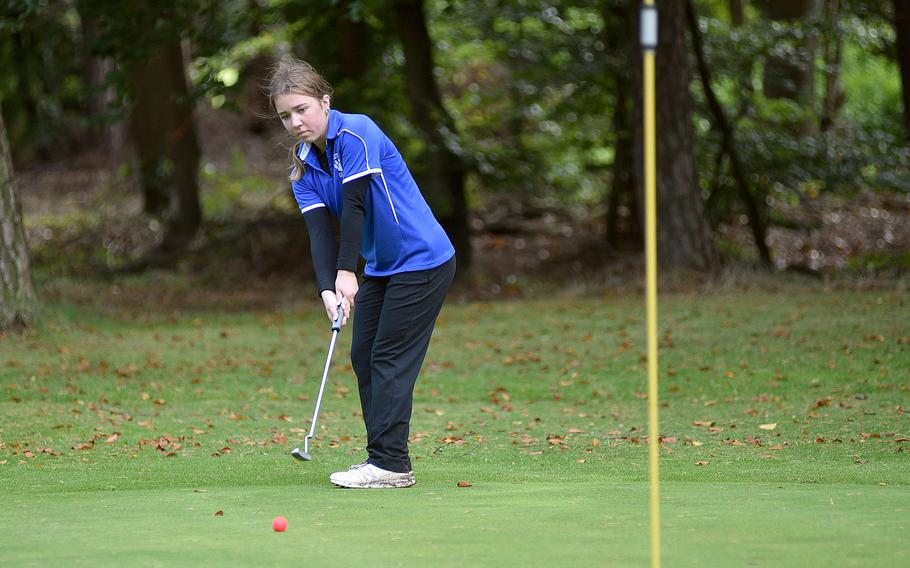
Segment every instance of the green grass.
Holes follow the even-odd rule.
[[[329,336],[328,326],[314,304],[279,312],[121,311],[58,304],[47,309],[43,322],[23,336],[0,336],[0,565],[92,565],[176,566],[197,564],[284,565],[300,560],[321,566],[475,566],[648,565],[648,520],[646,370],[642,300],[635,296],[600,296],[483,304],[449,304],[443,312],[415,397],[411,450],[419,485],[409,490],[378,492],[337,490],[328,485],[327,474],[362,459],[364,440],[353,374],[347,361],[349,336],[343,333],[328,387],[312,462],[299,464],[287,456],[307,431]],[[661,298],[661,451],[663,551],[667,566],[900,566],[910,561],[904,539],[910,524],[910,449],[910,312],[900,291],[854,292],[788,288],[779,293],[734,290],[698,295],[676,294]],[[288,533],[274,534],[269,521],[279,513],[289,519]]]

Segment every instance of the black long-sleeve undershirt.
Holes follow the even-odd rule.
[[[307,225],[310,242],[311,254],[316,275],[319,295],[325,290],[335,290],[336,270],[356,271],[359,260],[360,246],[362,237],[366,203],[369,187],[369,178],[365,177],[345,184],[343,192],[343,203],[341,219],[341,242],[339,247],[332,224],[329,211],[326,207],[320,207],[303,213]]]
[[[370,177],[366,176],[345,184],[343,191],[343,203],[341,219],[341,231],[340,246],[337,263],[337,270],[356,271],[359,261],[366,205],[370,182]]]
[[[317,282],[319,296],[325,290],[335,291],[336,266],[338,245],[328,209],[324,206],[303,213],[307,227],[310,241],[311,255]]]

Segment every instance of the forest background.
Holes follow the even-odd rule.
[[[233,302],[270,303],[285,292],[299,295],[310,276],[306,234],[286,182],[288,140],[260,88],[271,64],[284,55],[310,60],[335,86],[334,108],[372,115],[405,154],[425,194],[459,250],[462,297],[527,296],[541,290],[638,286],[641,248],[641,84],[637,2],[606,0],[565,3],[518,0],[322,0],[137,1],[7,1],[0,24],[1,93],[4,137],[3,326],[26,322],[34,311],[36,286],[44,298],[89,300],[116,276],[153,272],[155,291],[168,273],[187,277],[172,299],[222,302],[219,291],[234,291]],[[660,3],[660,44],[657,57],[659,248],[662,269],[704,282],[735,273],[796,271],[816,278],[864,283],[900,280],[910,267],[910,208],[908,82],[910,71],[910,3],[904,0],[682,0]]]

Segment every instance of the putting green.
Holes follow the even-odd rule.
[[[453,482],[434,479],[407,490],[365,491],[334,489],[324,485],[76,492],[3,496],[4,507],[0,513],[0,564],[7,566],[191,566],[198,565],[437,566],[648,566],[647,483],[590,482],[480,483],[461,489]],[[666,566],[900,566],[910,564],[905,538],[910,525],[910,488],[904,486],[669,482],[663,486],[663,553]],[[289,518],[289,528],[284,534],[271,531],[271,518],[280,514]]]
[[[149,320],[145,316],[108,318],[62,310],[42,327],[0,342],[0,566],[360,566],[471,567],[648,566],[649,552],[645,371],[640,297],[593,302],[580,327],[577,301],[568,299],[447,306],[416,393],[410,450],[419,485],[404,491],[333,490],[327,474],[364,459],[364,432],[344,336],[310,463],[300,464],[287,455],[305,436],[325,353],[327,325],[318,309],[291,318],[272,314],[187,314]],[[663,299],[661,461],[664,566],[765,566],[910,566],[906,536],[910,527],[909,413],[910,346],[905,325],[906,300],[900,292],[852,293],[798,289],[787,295],[741,291]],[[270,521],[279,514],[289,519],[287,533],[273,533]]]

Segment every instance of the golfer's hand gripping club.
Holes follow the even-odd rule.
[[[293,450],[291,454],[294,458],[303,461],[310,461],[312,458],[308,450],[309,441],[313,438],[315,431],[324,391],[336,341],[344,320],[344,312],[340,302],[337,307],[337,312],[336,317],[332,323],[332,336],[322,378],[310,429],[304,441],[304,447],[302,451],[299,447]]]
[[[343,308],[342,303],[338,303],[337,308],[336,317],[332,324],[332,328],[333,332],[340,331],[344,317],[344,312]]]

